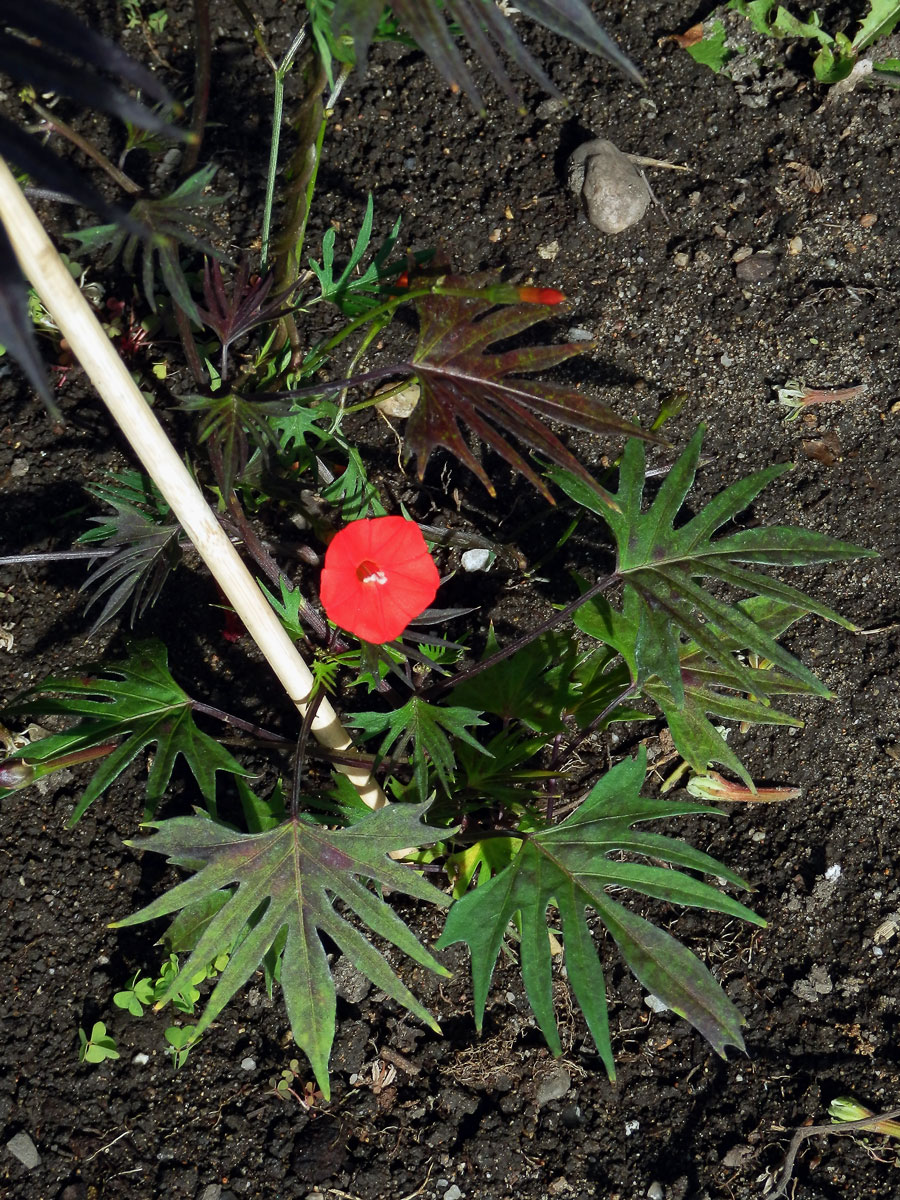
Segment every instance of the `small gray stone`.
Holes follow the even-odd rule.
[[[241,1062],[241,1069],[248,1071],[254,1071],[257,1065],[254,1058],[247,1056]]]
[[[760,282],[771,276],[777,268],[777,258],[771,253],[762,252],[753,254],[739,262],[734,271],[739,282],[752,284]]]
[[[220,1200],[222,1193],[222,1184],[210,1184],[205,1187],[198,1197],[198,1200]]]
[[[665,1200],[665,1191],[663,1187],[658,1181],[654,1181],[649,1186],[646,1195],[648,1200]]]
[[[359,1004],[369,993],[372,986],[371,982],[346,956],[342,956],[332,968],[332,974],[337,995],[349,1003]]]
[[[644,216],[651,197],[647,183],[632,161],[607,139],[593,139],[577,148],[568,160],[568,180],[571,191],[580,196],[588,219],[594,227],[608,234],[619,233],[640,221]]]
[[[571,1085],[571,1077],[568,1071],[562,1066],[554,1066],[548,1073],[541,1078],[536,1087],[536,1102],[539,1109],[551,1101],[558,1100],[565,1096]]]
[[[463,569],[467,572],[472,572],[486,570],[491,563],[493,556],[491,551],[483,548],[479,548],[466,551],[461,555],[461,564]]]
[[[20,1132],[12,1137],[7,1143],[7,1148],[13,1156],[17,1158],[27,1170],[32,1170],[41,1165],[41,1158],[31,1137],[25,1132]]]
[[[443,1200],[460,1200],[463,1194],[460,1188],[456,1184],[452,1184],[444,1194]]]

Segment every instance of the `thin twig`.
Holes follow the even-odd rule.
[[[31,106],[40,117],[50,128],[64,137],[94,161],[120,187],[129,194],[136,195],[141,192],[142,188],[123,171],[109,160],[100,150],[52,112],[35,101],[31,101]]]
[[[822,1135],[832,1135],[847,1136],[859,1131],[873,1128],[882,1122],[900,1117],[900,1107],[880,1114],[876,1114],[856,1121],[814,1126],[801,1127],[795,1131],[786,1156],[776,1190],[770,1193],[767,1200],[775,1200],[786,1195],[786,1188],[792,1177],[796,1157],[803,1142],[811,1137]]]

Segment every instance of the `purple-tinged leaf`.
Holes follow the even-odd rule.
[[[536,472],[502,434],[507,432],[572,474],[593,491],[600,504],[606,494],[544,422],[553,419],[597,435],[624,434],[656,440],[587,395],[551,382],[521,379],[519,374],[548,369],[592,347],[585,342],[548,346],[527,346],[499,353],[489,353],[491,344],[518,335],[545,318],[544,306],[532,304],[497,305],[488,285],[495,280],[490,272],[468,277],[443,276],[439,291],[415,301],[420,327],[417,347],[408,365],[421,386],[420,399],[408,421],[405,438],[407,453],[416,457],[420,479],[432,449],[441,445],[471,469],[492,495],[496,494],[488,476],[471,451],[459,425],[463,422],[552,502],[549,491]]]
[[[283,943],[280,981],[294,1039],[309,1059],[323,1095],[329,1096],[328,1061],[335,1031],[336,992],[320,934],[325,934],[381,990],[437,1031],[437,1022],[401,981],[365,934],[336,910],[337,900],[371,930],[418,963],[442,975],[450,974],[423,946],[384,900],[367,886],[370,882],[445,907],[448,898],[412,869],[389,858],[390,852],[446,838],[448,830],[422,824],[426,806],[390,805],[346,829],[330,830],[305,818],[290,820],[262,834],[243,834],[201,817],[177,818],[150,826],[156,831],[147,839],[128,844],[168,856],[169,862],[197,872],[134,915],[115,923],[114,928],[133,925],[194,907],[214,896],[216,909],[202,926],[191,953],[158,1001],[157,1008],[178,992],[178,985],[226,951],[231,954],[196,1028],[199,1037],[261,965],[272,946]],[[224,889],[234,889],[223,904],[218,898]]]

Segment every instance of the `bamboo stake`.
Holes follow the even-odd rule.
[[[313,676],[211,510],[64,264],[4,161],[0,157],[0,216],[23,270],[86,371],[92,383],[224,593],[302,716],[307,712],[314,683]],[[313,717],[312,731],[320,745],[340,753],[352,748],[351,739],[328,700],[322,698]],[[349,778],[368,807],[378,809],[388,801],[368,769],[338,763],[335,767]]]

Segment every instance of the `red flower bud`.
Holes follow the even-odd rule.
[[[383,643],[399,637],[411,619],[422,613],[434,600],[439,582],[438,571],[428,552],[423,535],[416,524],[401,517],[382,517],[352,522],[334,536],[326,551],[320,586],[321,601],[330,621],[368,642]]]
[[[517,291],[519,300],[524,302],[548,305],[556,305],[565,301],[566,297],[562,292],[552,288],[526,287],[519,287]]]

